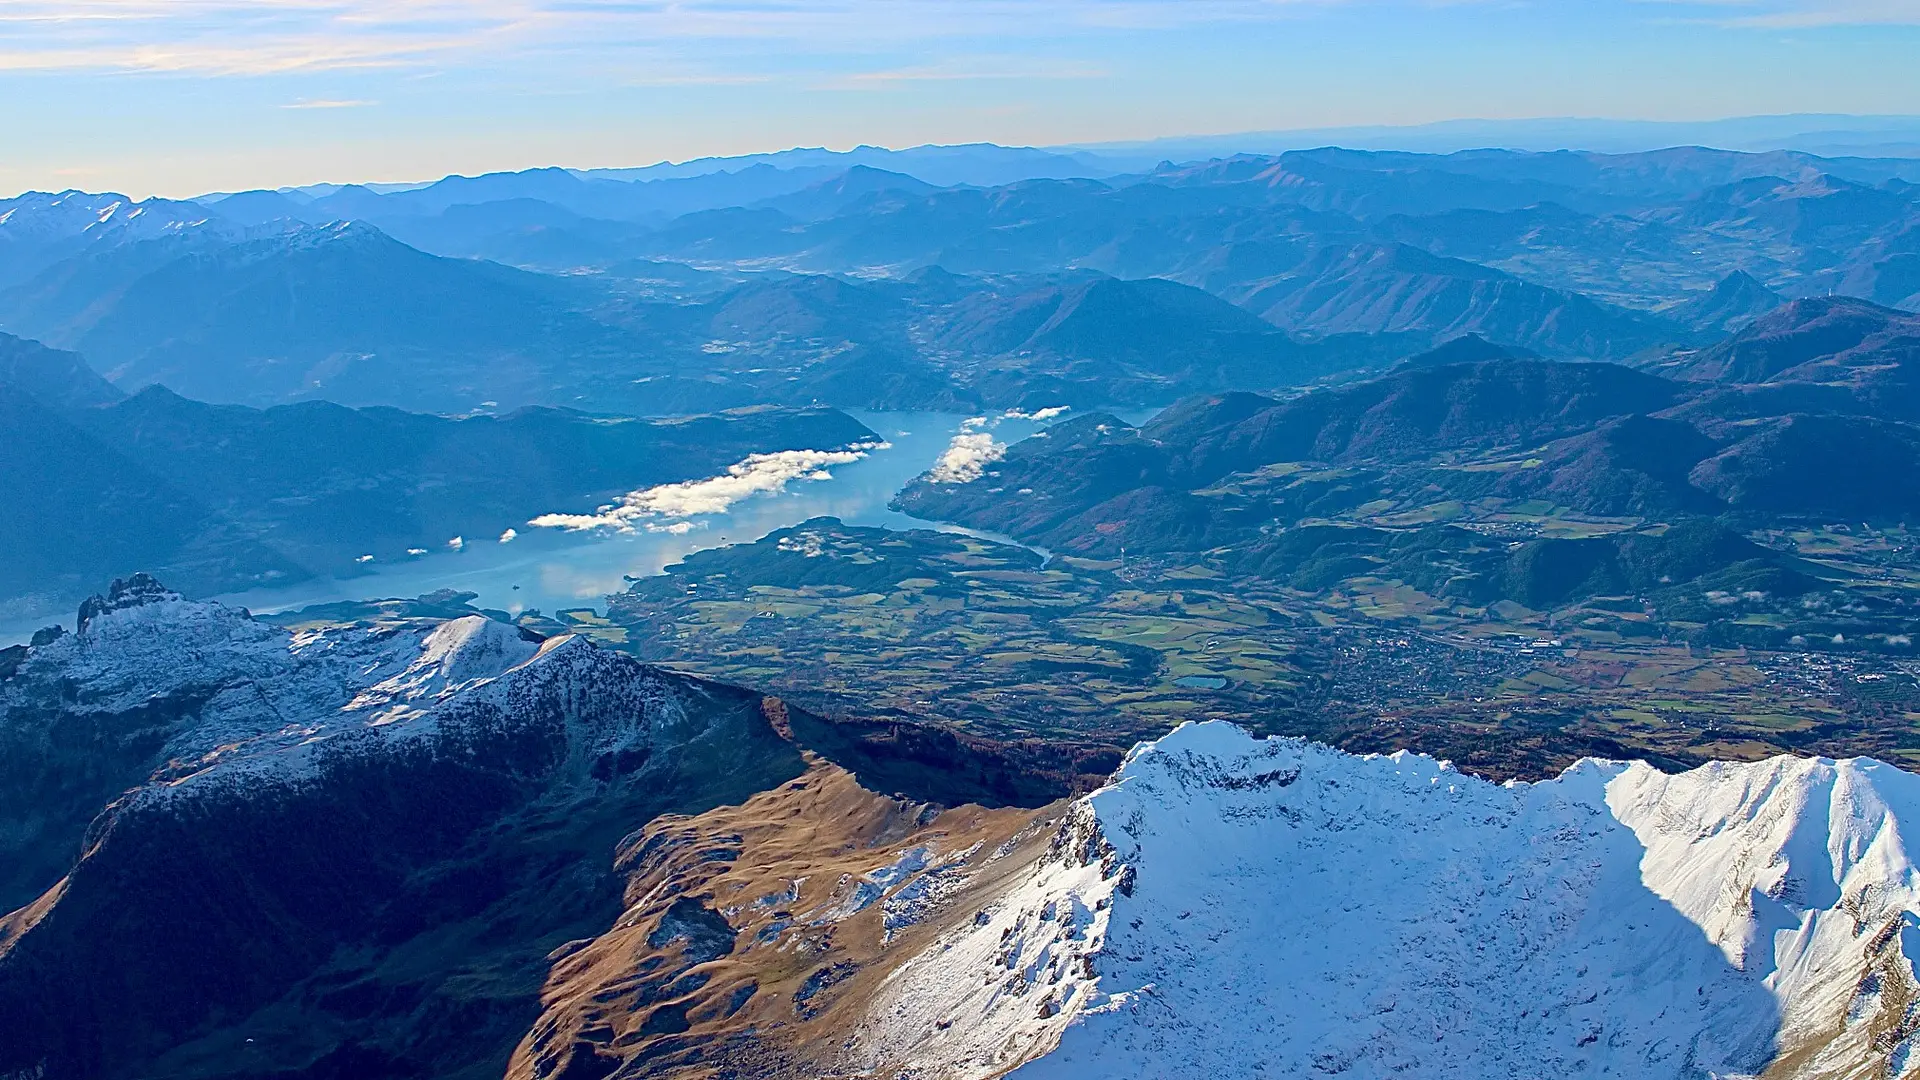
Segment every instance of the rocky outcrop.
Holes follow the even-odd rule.
[[[76,624],[79,631],[84,632],[89,621],[104,614],[152,603],[162,603],[181,599],[180,595],[162,585],[149,574],[141,572],[124,579],[114,579],[106,594],[92,596],[82,603],[77,614]]]
[[[1414,754],[1358,757],[1298,740],[1256,739],[1226,724],[1189,725],[1132,751],[1107,785],[1082,799],[1030,808],[941,805],[914,791],[961,799],[1022,759],[976,743],[834,724],[770,698],[660,670],[570,636],[548,639],[482,616],[343,622],[291,633],[216,604],[187,602],[144,578],[93,601],[80,629],[20,650],[0,688],[0,829],[17,906],[0,920],[0,1076],[57,1080],[509,1077],[513,1080],[877,1075],[922,1077],[1393,1074],[1450,1080],[1561,1075],[1907,1076],[1920,1059],[1912,944],[1920,910],[1904,829],[1920,804],[1920,779],[1875,761],[1780,758],[1665,775],[1646,765],[1585,760],[1552,781],[1495,785]]]

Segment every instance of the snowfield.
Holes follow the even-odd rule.
[[[1256,739],[1227,724],[1197,724],[1136,748],[1109,785],[1075,804],[1050,856],[1029,879],[893,972],[855,1042],[856,1065],[922,1078],[1407,1077],[1485,1080],[1555,1077],[1894,1077],[1920,1074],[1920,1000],[1910,962],[1920,900],[1900,824],[1920,811],[1920,778],[1875,761],[1780,758],[1749,764],[1716,763],[1673,777],[1645,765],[1583,760],[1552,781],[1497,786],[1420,755],[1355,756],[1295,739]]]

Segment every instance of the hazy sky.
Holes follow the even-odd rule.
[[[75,187],[172,194],[321,181],[416,179],[534,165],[611,166],[797,146],[989,141],[1040,145],[1203,133],[1478,117],[1581,116],[1684,119],[1781,112],[1920,113],[1920,0],[738,0],[0,0],[0,191]]]

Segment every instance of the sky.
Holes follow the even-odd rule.
[[[801,146],[908,145],[978,141],[1047,146],[1198,134],[1476,118],[1567,116],[1688,120],[1767,113],[1920,113],[1920,0],[465,0],[0,0],[0,191],[81,189],[174,195],[313,182],[406,181],[542,165],[609,167]]]

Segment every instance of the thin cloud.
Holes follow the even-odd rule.
[[[758,0],[188,0],[9,0],[0,17],[0,71],[108,70],[236,76],[378,67],[428,67],[453,57],[515,51],[651,51],[673,41],[728,42],[830,42],[840,49],[945,38],[1092,28],[1144,30],[1227,20],[1265,20],[1308,9],[1364,0]],[[872,72],[849,85],[923,79],[1032,78],[1048,74],[1042,71],[952,68]],[[1067,66],[1050,77],[1086,77]]]
[[[298,101],[282,105],[283,109],[303,110],[308,109],[332,109],[374,107],[379,103],[371,100],[345,99],[315,99]]]
[[[1812,29],[1880,25],[1920,25],[1920,0],[1655,0],[1674,8],[1694,10],[1696,20],[1733,28],[1764,29]]]
[[[816,84],[823,89],[884,90],[900,84],[920,82],[950,82],[1016,80],[1063,80],[1104,78],[1110,74],[1106,69],[1080,64],[990,62],[978,64],[960,60],[953,63],[936,66],[851,73]]]

